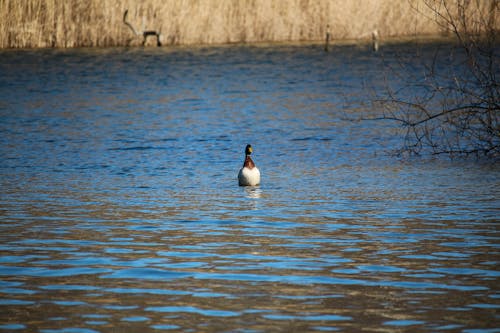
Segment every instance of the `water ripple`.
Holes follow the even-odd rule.
[[[244,46],[217,47],[14,50],[0,51],[0,294],[0,331],[78,333],[114,331],[244,332],[291,331],[498,331],[499,283],[499,248],[500,166],[476,160],[414,159],[399,160],[387,153],[399,147],[398,127],[388,122],[365,122],[352,119],[377,116],[378,109],[367,100],[390,85],[400,86],[398,78],[385,70],[387,62],[397,68],[403,56],[414,61],[414,43],[383,46],[377,55],[365,46],[335,46],[335,52],[326,53],[317,45]],[[257,187],[238,187],[237,178],[247,142],[254,146],[252,157],[262,172],[262,184]],[[436,48],[447,48],[448,44],[421,43],[421,56],[432,62]],[[419,74],[423,68],[415,62],[413,67]]]

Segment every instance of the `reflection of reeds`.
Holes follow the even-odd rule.
[[[415,8],[423,10],[422,0],[402,1],[378,0],[356,1],[330,0],[252,0],[241,1],[225,0],[146,0],[139,2],[132,0],[67,0],[63,1],[49,0],[0,0],[0,47],[66,47],[89,46],[138,45],[142,42],[142,37],[134,36],[122,20],[124,11],[129,9],[128,20],[140,34],[146,30],[160,31],[163,45],[178,44],[284,41],[323,41],[328,24],[332,39],[354,39],[362,37],[369,39],[373,30],[378,29],[381,36],[398,36],[416,34],[433,34],[441,32],[444,28],[434,22],[432,15],[416,14]],[[487,8],[492,0],[480,2]]]

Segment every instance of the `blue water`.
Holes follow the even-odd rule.
[[[138,48],[0,51],[0,331],[33,332],[94,332],[181,331],[185,332],[362,331],[500,332],[499,260],[500,166],[490,161],[395,157],[392,153],[403,143],[396,123],[358,120],[378,115],[370,100],[386,88],[400,83],[385,66],[413,53],[413,44],[386,45],[378,54],[363,46],[337,46],[329,53],[314,45],[199,47],[146,49]],[[248,142],[254,147],[253,157],[263,176],[259,187],[239,187],[236,178]],[[423,45],[423,55],[432,55],[435,44]]]

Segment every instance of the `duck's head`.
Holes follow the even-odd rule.
[[[250,155],[251,154],[253,150],[252,151],[252,146],[249,144],[248,143],[245,150],[245,154],[248,155]]]

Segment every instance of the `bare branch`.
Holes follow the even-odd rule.
[[[397,122],[402,126],[404,143],[399,153],[418,154],[427,150],[436,155],[460,155],[483,154],[487,156],[500,156],[500,85],[498,79],[500,72],[500,57],[495,28],[496,20],[495,16],[499,6],[499,0],[492,0],[488,3],[477,0],[423,0],[427,13],[432,13],[432,19],[455,36],[457,43],[456,47],[449,47],[446,54],[439,49],[434,53],[434,57],[425,59],[417,57],[406,63],[400,60],[400,73],[394,73],[404,84],[395,88],[388,88],[384,98],[373,101],[382,108],[382,115],[369,120],[385,120]],[[414,66],[420,58],[423,66]],[[422,76],[417,69],[424,68]],[[415,6],[415,10],[425,12]]]

